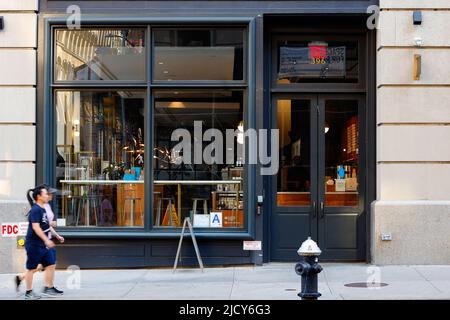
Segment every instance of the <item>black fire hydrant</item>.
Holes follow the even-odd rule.
[[[321,253],[320,249],[315,242],[309,238],[303,242],[301,246],[297,252],[301,257],[300,262],[296,264],[295,269],[296,273],[301,276],[301,292],[297,295],[304,300],[317,300],[321,295],[318,291],[318,273],[322,272],[322,267],[318,263],[318,257]]]

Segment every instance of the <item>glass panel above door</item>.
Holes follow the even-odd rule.
[[[325,141],[325,206],[357,206],[359,197],[358,186],[359,160],[359,135],[358,100],[325,100],[325,123],[324,127]]]
[[[311,135],[310,111],[311,105],[311,100],[289,99],[281,99],[277,101],[277,118],[279,133],[279,150],[280,168],[278,172],[277,193],[277,206],[309,206],[311,201],[311,147],[310,143]]]
[[[358,41],[314,41],[313,39],[310,41],[292,41],[282,40],[278,41],[277,46],[278,58],[276,80],[277,84],[308,83],[357,83],[359,75],[359,64]]]

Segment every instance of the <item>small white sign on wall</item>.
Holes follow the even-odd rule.
[[[210,217],[210,227],[213,228],[220,228],[223,226],[222,217],[222,212],[211,212]]]
[[[26,236],[28,230],[29,224],[29,222],[22,222],[20,223],[19,224],[19,236]]]
[[[1,233],[2,237],[10,237],[25,236],[27,232],[28,226],[28,222],[22,222],[18,223],[2,223],[1,228]]]
[[[243,250],[259,251],[262,250],[262,245],[261,241],[243,241]]]

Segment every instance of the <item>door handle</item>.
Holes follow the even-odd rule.
[[[320,215],[321,219],[323,219],[325,215],[324,214],[324,204],[321,200],[320,206],[321,216]]]
[[[313,218],[315,219],[317,216],[316,207],[316,203],[314,200],[312,203],[313,211],[312,209],[313,213]]]

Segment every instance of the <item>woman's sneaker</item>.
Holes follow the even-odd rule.
[[[26,292],[25,295],[25,300],[36,300],[41,299],[41,296],[40,296],[36,294],[32,291],[30,292]]]
[[[51,288],[45,287],[42,293],[43,295],[50,296],[58,296],[63,294],[63,291],[56,289],[58,288],[53,287]]]

